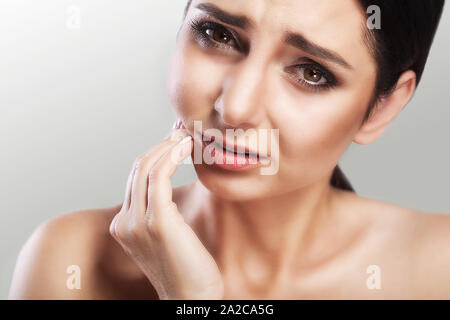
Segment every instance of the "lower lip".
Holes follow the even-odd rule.
[[[211,144],[213,145],[209,149],[211,158],[214,159],[213,164],[223,169],[233,171],[238,171],[247,170],[261,166],[263,164],[258,157],[254,156],[250,159],[249,155],[245,155],[234,153],[229,152],[224,150],[220,148],[215,144],[209,141],[203,141],[203,146],[204,148]]]

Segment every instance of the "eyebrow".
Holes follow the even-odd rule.
[[[338,54],[332,51],[322,47],[308,40],[300,33],[288,32],[285,37],[285,43],[295,47],[312,55],[321,58],[332,61],[348,69],[353,69],[351,65],[347,62]]]
[[[286,32],[284,36],[284,43],[292,46],[319,58],[326,59],[342,66],[348,69],[353,69],[351,65],[347,62],[337,53],[320,46],[312,42],[300,33],[290,32]],[[226,12],[219,8],[215,5],[210,3],[201,3],[196,6],[196,8],[207,13],[224,23],[246,30],[255,25],[250,19],[245,16],[239,15],[234,15]]]
[[[213,16],[224,23],[232,25],[240,28],[245,30],[254,25],[247,17],[240,15],[233,15],[226,12],[219,8],[213,4],[209,3],[201,3],[195,7]]]

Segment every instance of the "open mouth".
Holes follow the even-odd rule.
[[[238,146],[234,145],[231,147],[225,143],[225,144],[218,140],[213,136],[206,139],[210,141],[202,140],[203,148],[207,148],[207,154],[213,159],[213,164],[225,169],[234,171],[248,169],[258,167],[270,163],[270,157],[262,156],[259,153],[250,151],[248,147]]]
[[[246,148],[242,148],[237,147],[234,149],[229,148],[226,144],[225,146],[221,143],[215,140],[215,139],[213,136],[211,144],[212,143],[214,144],[216,148],[221,149],[226,152],[240,156],[245,156],[249,157],[258,158],[260,154],[247,151],[246,152]]]

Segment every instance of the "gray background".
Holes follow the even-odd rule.
[[[0,299],[7,298],[11,277],[18,252],[32,231],[42,221],[74,210],[112,206],[122,201],[127,177],[134,159],[162,139],[168,132],[175,118],[166,94],[166,75],[186,0],[149,0],[120,1],[94,0],[75,1],[59,0],[1,0],[0,5],[0,195],[1,199],[0,226]],[[341,166],[360,195],[430,212],[450,213],[449,189],[450,173],[447,167],[450,162],[449,144],[450,94],[449,85],[450,12],[447,4],[431,52],[422,81],[413,99],[378,141],[368,146],[351,145],[341,161]],[[173,178],[175,185],[185,184],[196,177],[191,166],[182,165]],[[80,9],[80,28],[73,28],[70,8]]]

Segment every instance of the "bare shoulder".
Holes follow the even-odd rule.
[[[109,226],[113,218],[120,211],[121,205],[98,209],[88,209],[70,212],[43,222],[35,229],[23,246],[18,256],[14,272],[9,295],[10,299],[136,299],[154,295],[153,288],[137,267],[125,253],[120,246],[111,236],[109,232]]]
[[[416,291],[421,293],[417,298],[450,299],[450,214],[431,212],[418,212],[415,219],[415,226],[411,248],[414,253],[411,263],[411,267],[414,271]]]
[[[386,265],[388,270],[395,270],[389,280],[398,287],[402,287],[403,293],[399,291],[399,296],[407,293],[409,298],[420,299],[450,299],[450,214],[423,211],[406,207],[396,204],[362,197],[355,195],[348,195],[361,206],[366,208],[368,214],[374,222],[373,233],[377,240],[380,250],[384,253],[379,257],[386,258]]]

